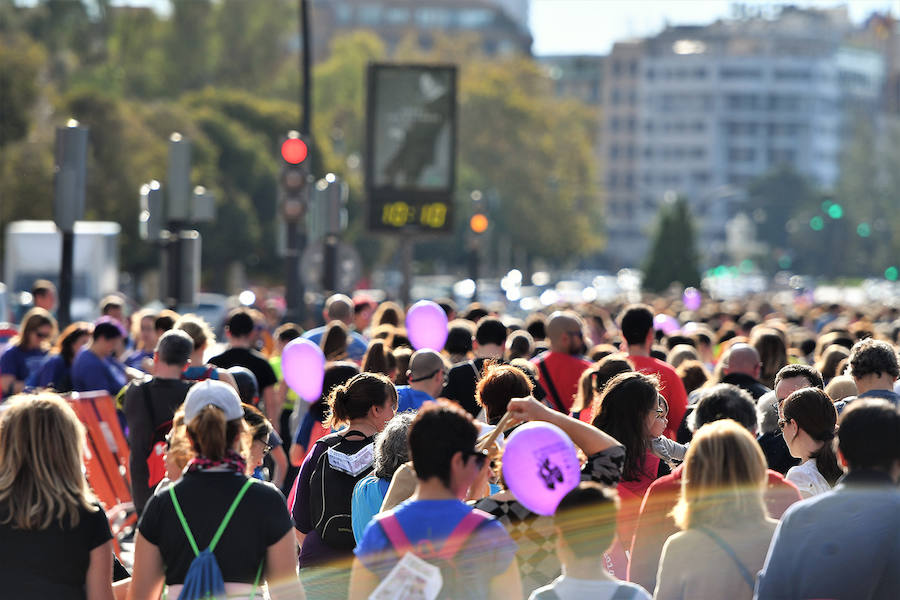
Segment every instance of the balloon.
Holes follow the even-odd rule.
[[[547,516],[553,515],[559,503],[566,494],[577,486],[580,480],[580,464],[574,444],[559,427],[545,422],[529,422],[516,429],[507,440],[502,460],[502,472],[508,488],[525,507],[537,514]]]
[[[698,310],[702,304],[702,295],[700,291],[692,287],[687,287],[683,293],[683,302],[686,309],[693,311]]]
[[[448,334],[448,321],[446,313],[438,304],[427,300],[421,300],[413,305],[406,314],[406,326],[408,338],[416,350],[429,349],[439,352],[443,350]]]
[[[662,314],[657,314],[654,318],[654,326],[657,330],[661,330],[665,335],[671,335],[679,330],[680,326],[677,320],[670,315]]]
[[[282,353],[282,372],[285,380],[289,387],[307,402],[314,402],[321,398],[326,359],[318,345],[307,339],[297,337],[286,345]]]

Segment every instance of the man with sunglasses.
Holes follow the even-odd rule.
[[[416,411],[426,402],[431,401],[438,397],[445,384],[445,378],[448,370],[441,355],[432,350],[418,350],[411,357],[407,374],[409,385],[397,386],[398,400],[397,412]]]
[[[487,458],[486,452],[475,450],[478,431],[470,415],[455,403],[440,401],[422,408],[410,426],[409,446],[417,481],[416,490],[411,498],[394,509],[377,517],[367,527],[355,551],[356,558],[351,572],[350,600],[364,600],[408,552],[440,568],[443,581],[441,597],[492,598],[522,598],[521,583],[515,558],[516,546],[500,523],[487,514],[472,508],[462,501],[484,469]]]

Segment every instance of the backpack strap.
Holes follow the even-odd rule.
[[[563,413],[567,412],[564,405],[561,401],[544,360],[538,361],[538,365],[541,375],[541,382],[545,383],[550,396],[558,411]]]
[[[483,523],[493,518],[492,516],[478,509],[474,509],[464,516],[448,537],[440,549],[436,552],[436,556],[448,562],[460,551],[472,533]]]
[[[391,512],[377,519],[377,520],[394,549],[397,555],[401,557],[413,547],[395,515]]]
[[[755,589],[755,578],[741,561],[734,550],[718,535],[711,530],[702,526],[698,526],[697,529],[705,534],[713,540],[731,559],[737,567],[746,583],[750,586],[751,590]]]
[[[254,479],[248,478],[239,491],[229,508],[227,512],[208,547],[211,552],[214,550],[238,505],[249,487],[253,484]],[[199,549],[187,523],[175,493],[174,485],[169,488],[169,493],[172,500],[177,515],[195,556],[200,554]]]

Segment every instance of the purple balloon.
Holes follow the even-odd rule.
[[[421,300],[413,305],[408,311],[406,317],[406,327],[408,337],[415,350],[430,349],[439,352],[443,350],[448,334],[448,321],[446,313],[438,304],[427,300]]]
[[[657,330],[661,330],[665,335],[671,335],[679,330],[680,326],[677,320],[670,315],[662,314],[657,314],[654,318],[654,326]]]
[[[577,486],[580,480],[580,464],[575,446],[566,434],[557,426],[544,422],[529,422],[516,429],[507,440],[502,459],[502,472],[508,488],[525,507],[539,515],[550,516],[554,514],[559,503],[566,494]]]
[[[287,344],[282,353],[282,372],[285,381],[291,389],[307,402],[314,402],[321,398],[326,359],[320,347],[308,339],[296,338]]]
[[[692,287],[687,287],[683,293],[683,302],[686,309],[693,311],[698,310],[702,304],[702,295],[700,291]]]

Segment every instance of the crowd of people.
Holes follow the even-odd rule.
[[[568,306],[519,319],[477,304],[463,308],[439,299],[448,322],[444,348],[412,348],[402,305],[334,294],[323,307],[324,325],[306,330],[267,311],[240,306],[226,316],[224,348],[198,315],[140,309],[129,315],[123,297],[104,298],[97,321],[73,323],[59,333],[45,283],[38,282],[32,307],[0,359],[0,572],[5,576],[3,598],[199,598],[219,581],[229,598],[345,598],[718,599],[886,599],[899,597],[900,517],[900,435],[898,342],[900,313],[891,307],[848,308],[797,303],[776,307],[760,297],[738,303],[707,302],[691,312],[676,298],[654,298],[653,303]],[[133,559],[124,560],[84,468],[85,430],[65,394],[100,390],[114,397],[130,450],[128,477],[137,520]],[[549,515],[513,491],[520,473],[504,464],[505,444],[525,422],[546,423],[572,441],[582,472]],[[306,403],[285,383],[281,353],[297,337],[318,345],[326,359],[321,396]]]

